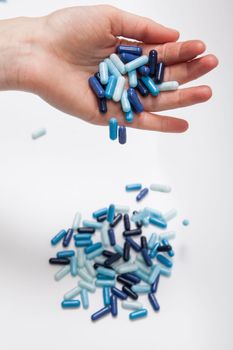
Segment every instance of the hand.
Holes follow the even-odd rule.
[[[160,93],[158,97],[151,97],[141,98],[146,111],[136,116],[132,125],[124,121],[124,117],[119,103],[108,102],[108,113],[104,115],[99,113],[95,96],[88,84],[88,78],[98,70],[98,64],[105,58],[115,51],[117,44],[129,44],[128,39],[120,39],[119,36],[137,40],[136,44],[143,46],[143,53],[148,54],[152,47],[158,51],[159,59],[165,62],[166,66],[164,81],[175,80],[182,84],[189,82],[205,74],[217,66],[218,62],[215,56],[211,55],[195,58],[206,50],[204,43],[198,40],[183,42],[176,42],[179,36],[177,31],[162,26],[149,19],[133,15],[110,6],[77,7],[60,10],[47,16],[35,20],[37,29],[31,43],[31,50],[19,71],[19,88],[31,91],[37,94],[49,103],[62,111],[81,118],[88,122],[100,125],[107,125],[110,117],[116,116],[120,123],[138,128],[167,132],[183,132],[188,128],[188,124],[185,120],[159,115],[153,113],[187,106],[206,101],[211,97],[211,89],[207,86],[200,86],[182,89],[176,91]]]

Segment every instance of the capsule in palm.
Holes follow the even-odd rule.
[[[128,97],[129,101],[133,108],[135,112],[136,113],[140,113],[144,111],[144,108],[134,88],[129,88],[127,92],[128,93]]]
[[[121,99],[124,89],[126,82],[125,78],[123,76],[119,76],[117,79],[117,81],[113,96],[113,100],[116,102],[119,102]]]
[[[113,63],[119,71],[121,74],[125,74],[126,72],[125,66],[124,64],[119,57],[119,56],[114,53],[110,55],[110,58]]]
[[[121,100],[121,104],[123,112],[127,113],[131,111],[131,108],[130,103],[128,99],[127,90],[126,92],[125,88],[122,94]]]
[[[117,80],[116,76],[112,75],[109,78],[108,83],[105,90],[105,97],[108,99],[112,99],[115,89],[117,81]]]
[[[154,82],[149,76],[142,76],[141,79],[144,84],[148,89],[153,96],[157,96],[159,94],[159,90],[155,83]]]
[[[156,73],[157,63],[157,51],[155,50],[151,50],[149,53],[149,62],[150,76],[153,77],[154,77]]]
[[[89,78],[89,84],[91,88],[98,98],[103,98],[105,95],[104,89],[103,88],[99,82],[96,77],[93,76]]]
[[[127,63],[125,66],[126,72],[131,72],[129,71],[135,70],[140,67],[148,63],[148,56],[144,55],[142,56],[141,56],[132,61]]]

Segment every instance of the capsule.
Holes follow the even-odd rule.
[[[135,273],[140,279],[146,283],[149,283],[149,278],[148,274],[147,274],[144,272],[139,268]]]
[[[188,226],[189,224],[189,220],[188,219],[184,219],[182,222],[182,223],[184,226]]]
[[[83,234],[94,234],[95,232],[95,228],[93,227],[80,227],[77,229],[78,233]]]
[[[130,282],[134,284],[140,283],[141,280],[136,274],[132,273],[125,273],[121,275],[119,275]]]
[[[64,299],[64,300],[68,300],[72,299],[78,295],[80,294],[81,290],[82,289],[78,286],[74,288],[66,293],[65,292]]]
[[[170,277],[171,273],[171,269],[166,269],[161,267],[160,274],[167,277]]]
[[[137,183],[133,184],[129,184],[125,186],[125,190],[128,192],[141,190],[142,186],[140,183]]]
[[[115,206],[112,204],[111,204],[108,209],[107,217],[107,221],[110,223],[112,223],[115,215]]]
[[[123,256],[123,260],[127,262],[128,261],[130,260],[130,244],[127,242],[125,242],[124,245]]]
[[[78,283],[79,287],[82,288],[87,289],[89,292],[94,293],[96,290],[96,288],[94,284],[92,283],[87,282],[83,280],[80,280]]]
[[[124,214],[124,226],[126,231],[129,231],[131,229],[130,218],[129,220],[129,216],[126,212],[126,214]]]
[[[153,265],[152,261],[148,253],[147,249],[143,248],[141,251],[141,253],[147,266],[149,266],[149,267]]]
[[[87,233],[85,234],[76,234],[75,233],[74,238],[76,241],[85,240],[90,240],[92,236],[92,234]]]
[[[155,76],[157,67],[157,59],[158,55],[156,50],[151,50],[149,53],[149,62],[150,76],[153,77]]]
[[[49,261],[50,264],[57,265],[66,265],[70,264],[70,260],[66,258],[50,258]]]
[[[167,224],[166,221],[164,221],[161,217],[161,219],[153,217],[150,217],[149,220],[150,224],[151,224],[163,229],[167,228]]]
[[[94,243],[90,240],[75,240],[75,247],[87,247],[92,245]]]
[[[116,269],[117,273],[122,274],[130,272],[134,272],[138,270],[138,266],[134,263],[125,263],[123,264],[122,264],[116,267]]]
[[[118,137],[119,143],[121,144],[125,144],[127,140],[126,129],[126,127],[124,126],[119,126]]]
[[[124,309],[137,310],[142,309],[143,305],[139,302],[134,301],[128,302],[130,301],[122,301],[122,306]]]
[[[109,136],[111,140],[116,140],[118,135],[118,122],[116,118],[111,118],[109,121]]]
[[[156,298],[153,293],[149,293],[148,296],[148,298],[152,307],[153,307],[154,311],[159,311],[160,309],[160,307]]]
[[[108,235],[111,247],[112,245],[113,247],[116,243],[115,234],[113,229],[111,227],[108,231]]]
[[[101,267],[101,266],[97,268],[97,273],[99,273],[108,277],[115,278],[116,272],[113,270],[105,267]]]
[[[117,301],[117,297],[115,295],[111,295],[110,299],[111,307],[111,312],[113,317],[116,317],[118,313]]]
[[[113,63],[109,58],[107,58],[103,61],[107,64],[109,73],[117,78],[121,76],[121,74],[114,64]]]
[[[83,249],[82,250],[81,248],[77,250],[77,259],[78,267],[80,268],[84,267],[85,261],[85,257]]]
[[[148,245],[147,240],[145,236],[141,236],[140,238],[141,242],[141,246],[142,250],[143,248],[148,249]]]
[[[127,298],[127,294],[122,291],[119,289],[115,287],[112,287],[111,290],[113,295],[114,295],[120,299],[122,300],[126,300]]]
[[[158,277],[160,273],[160,266],[158,265],[156,265],[152,267],[152,272],[150,273],[148,281],[151,285],[155,282]]]
[[[137,85],[137,74],[136,70],[133,70],[128,73],[128,78],[129,86],[133,88],[135,88]]]
[[[82,305],[84,309],[88,309],[89,307],[89,300],[88,293],[86,289],[81,289],[81,294],[80,292]]]
[[[127,235],[126,240],[130,245],[133,250],[137,252],[140,252],[141,248],[142,247],[129,236],[128,237]],[[127,231],[125,232],[129,232],[131,231]]]
[[[67,232],[66,230],[62,230],[60,231],[59,231],[57,235],[52,238],[51,243],[52,245],[56,245],[58,243],[66,236]]]
[[[108,250],[104,250],[102,253],[103,256],[108,258],[115,254],[115,253]]]
[[[150,68],[149,67],[144,65],[144,66],[139,67],[138,70],[139,74],[141,74],[143,76],[148,76],[150,73]]]
[[[113,101],[118,102],[120,101],[123,93],[126,82],[126,80],[123,76],[119,76],[117,79],[117,81],[113,96]]]
[[[163,62],[161,62],[157,64],[155,79],[155,83],[157,84],[161,84],[163,82],[164,76],[165,66]]]
[[[63,247],[68,247],[71,241],[73,234],[73,229],[70,228],[70,230],[69,228],[64,238],[63,239]]]
[[[98,278],[95,282],[96,287],[111,287],[115,286],[115,280],[110,279],[102,280],[98,280]]]
[[[160,274],[158,274],[157,278],[155,280],[151,285],[151,291],[152,293],[156,293],[157,291],[158,286],[160,278]]]
[[[134,285],[131,287],[132,291],[133,291],[140,294],[141,293],[149,293],[151,289],[150,285],[146,284],[148,285],[136,284],[138,285]]]
[[[96,276],[96,272],[92,264],[89,260],[86,260],[85,263],[85,267],[89,275],[94,278]]]
[[[163,233],[159,235],[160,242],[161,241],[164,239],[168,240],[175,239],[176,235],[176,232],[172,231],[168,231],[170,232]]]
[[[80,301],[78,300],[63,300],[61,304],[62,308],[76,308],[80,307]]]
[[[93,321],[95,321],[103,317],[111,312],[111,306],[109,305],[110,306],[106,306],[98,311],[96,313],[92,314],[91,319]]]
[[[139,56],[142,54],[142,48],[138,46],[119,45],[117,48],[117,53],[120,54],[124,53],[131,54]]]
[[[164,246],[159,246],[157,249],[158,252],[168,252],[172,250],[172,247],[169,245],[162,245]]]
[[[179,85],[180,84],[176,81],[168,81],[157,85],[160,91],[173,91],[178,89]]]
[[[140,95],[144,97],[149,95],[149,91],[145,85],[140,78],[139,80],[138,78],[137,90],[139,91]]]
[[[75,254],[74,250],[67,250],[63,251],[57,252],[57,258],[69,258],[75,255]]]
[[[167,258],[163,255],[161,254],[157,254],[157,256],[156,257],[159,262],[168,268],[171,268],[173,264],[172,261]]]
[[[95,221],[83,220],[83,226],[86,227],[91,227],[97,229],[101,229],[102,227],[102,223],[96,222]]]
[[[100,113],[104,114],[107,113],[107,102],[105,97],[100,99],[98,97],[98,104]]]
[[[122,219],[122,214],[120,213],[118,213],[114,218],[111,224],[110,225],[111,228],[114,228],[116,225],[117,227],[117,225]]]
[[[128,94],[128,98],[135,112],[136,113],[140,113],[144,111],[144,108],[140,100],[139,99],[137,94],[134,88],[129,88],[127,92]]]
[[[136,198],[136,201],[140,201],[148,194],[149,190],[148,188],[143,188],[145,189],[142,189],[139,193]]]
[[[98,243],[95,243],[89,246],[84,249],[85,254],[89,254],[99,249],[100,248],[102,248],[102,243],[100,242],[96,242]]]
[[[121,205],[115,205],[115,211],[118,212],[125,213],[129,212],[130,209],[129,206]]]
[[[126,294],[131,298],[134,300],[137,300],[138,298],[138,294],[132,291],[131,288],[125,285],[122,287],[122,291]]]
[[[114,53],[110,55],[110,59],[112,62],[116,67],[121,74],[125,74],[126,72],[125,65],[121,60],[118,55],[117,55]]]
[[[162,192],[167,193],[171,192],[171,187],[167,185],[157,184],[151,184],[150,187],[151,190],[154,191]]]
[[[108,83],[105,90],[105,98],[108,99],[112,99],[115,89],[117,81],[117,78],[113,75],[112,74],[109,78]]]
[[[159,92],[159,90],[155,83],[154,82],[151,77],[147,76],[142,76],[141,79],[144,84],[148,89],[153,96],[158,96]]]
[[[148,249],[152,249],[154,246],[156,242],[158,237],[157,234],[153,233],[152,233],[149,239],[148,244]]]
[[[103,224],[103,226],[101,230],[101,240],[104,247],[106,247],[110,245],[110,243],[108,233],[108,226],[109,226],[106,220]]]
[[[77,276],[78,272],[77,259],[74,255],[70,260],[70,270],[71,274],[73,277]]]
[[[130,111],[125,113],[125,119],[128,123],[132,123],[134,120],[134,115],[132,110],[130,110]]]
[[[102,62],[99,64],[99,68],[100,80],[103,85],[106,85],[108,82],[108,67],[106,63],[107,62]]]
[[[33,140],[37,139],[45,135],[46,135],[47,132],[45,128],[42,128],[38,129],[31,133],[33,134],[31,136]]]
[[[89,81],[89,84],[91,88],[98,98],[103,98],[105,97],[105,93],[103,88],[101,84],[99,82],[95,76],[91,76],[93,77],[90,77],[88,81]]]
[[[89,260],[91,260],[101,255],[104,249],[105,248],[101,247],[92,252],[86,255],[86,258]]]
[[[103,221],[107,220],[107,215],[105,214],[106,215],[99,216],[96,220],[99,222],[105,222]]]
[[[87,272],[86,272],[84,268],[80,268],[82,269],[78,269],[78,274],[82,280],[88,283],[92,283],[93,281],[92,275],[91,277]]]
[[[115,253],[115,254],[110,257],[111,258],[106,259],[104,265],[107,267],[111,266],[111,265],[120,259],[122,255],[119,253]]]
[[[110,287],[103,287],[103,297],[104,305],[106,306],[110,305]]]
[[[81,218],[81,213],[79,212],[78,211],[75,215],[72,226],[72,228],[74,231],[77,230],[80,224]]]
[[[131,106],[129,101],[128,98],[127,90],[124,89],[121,99],[121,105],[123,112],[127,113],[131,111]]]
[[[134,236],[140,235],[142,232],[141,228],[137,228],[137,229],[128,230],[123,232],[123,236],[125,237]]]
[[[142,56],[141,56],[132,61],[127,63],[125,66],[126,72],[132,72],[130,71],[135,70],[140,67],[148,63],[148,56],[144,55]]]
[[[139,57],[138,56],[138,55],[133,54],[124,52],[120,54],[120,58],[123,63],[125,63],[125,64],[134,60]]]
[[[122,275],[118,275],[117,277],[117,281],[120,283],[129,287],[132,287],[133,286],[133,282],[126,278]]]

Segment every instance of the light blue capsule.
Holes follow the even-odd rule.
[[[161,254],[157,254],[157,256],[156,257],[159,262],[168,268],[171,268],[173,265],[172,261],[167,258],[163,255]]]
[[[184,226],[188,226],[189,224],[190,223],[188,219],[184,219],[182,222],[182,223]]]
[[[177,90],[179,86],[179,83],[176,81],[168,81],[157,85],[160,91],[170,91]]]
[[[152,233],[148,241],[148,248],[151,249],[153,248],[158,238],[158,237],[156,233]]]
[[[79,287],[85,289],[87,289],[89,292],[94,293],[96,290],[96,288],[94,284],[86,282],[87,281],[81,280],[78,283]]]
[[[99,216],[106,215],[108,210],[108,208],[104,207],[106,208],[103,208],[99,209],[92,213],[93,218],[95,218],[95,219],[99,217]]]
[[[156,265],[152,267],[152,271],[149,277],[148,282],[151,284],[153,284],[158,276],[160,272],[161,269],[159,265]]]
[[[93,244],[88,247],[87,246],[84,250],[85,254],[89,254],[102,247],[102,243],[100,242],[96,242],[98,243]]]
[[[124,263],[116,267],[116,271],[120,274],[128,273],[137,271],[138,269],[138,265],[137,267],[136,263]]]
[[[112,62],[116,67],[121,74],[125,74],[126,72],[125,65],[121,60],[117,54],[114,53],[110,55],[110,59]]]
[[[121,99],[124,89],[126,83],[126,79],[122,76],[119,76],[117,79],[117,81],[113,96],[113,100],[116,102],[119,102]]]
[[[102,267],[101,266],[97,268],[97,272],[100,274],[110,277],[114,278],[116,276],[116,272],[113,270],[108,268]]]
[[[81,219],[81,213],[79,212],[77,212],[74,217],[73,224],[72,223],[72,228],[73,230],[77,230],[78,226],[79,227]]]
[[[149,312],[145,309],[139,309],[141,310],[137,310],[130,313],[129,316],[130,320],[134,320],[144,317],[146,317],[148,313]]]
[[[139,278],[142,278],[140,279],[146,283],[149,283],[149,278],[148,274],[147,274],[144,272],[139,268],[135,273]]]
[[[111,118],[109,121],[109,136],[111,140],[116,140],[118,136],[118,122],[116,118]]]
[[[110,244],[109,236],[108,233],[109,225],[107,221],[106,220],[103,224],[103,226],[101,230],[101,241],[104,247],[108,247]]]
[[[92,275],[91,277],[89,274],[83,269],[85,268],[80,268],[82,269],[78,269],[78,274],[82,280],[86,281],[88,283],[92,283],[93,281]]]
[[[45,128],[41,128],[36,130],[32,133],[32,139],[34,140],[43,136],[46,135],[46,130]]]
[[[93,244],[94,243],[90,240],[75,240],[75,247],[87,247]]]
[[[104,305],[106,306],[110,305],[110,287],[103,287],[103,295]]]
[[[151,289],[151,286],[147,284],[146,285],[140,284],[136,284],[132,286],[131,289],[136,293],[149,293]]]
[[[78,272],[77,260],[76,256],[73,256],[70,260],[70,270],[71,274],[73,277],[77,276]]]
[[[101,62],[99,65],[100,80],[103,85],[106,85],[108,82],[108,66],[106,62]]]
[[[64,238],[67,233],[67,231],[65,230],[61,230],[61,232],[60,230],[56,236],[52,238],[51,243],[52,245],[56,245],[58,243]]]
[[[167,193],[171,192],[172,189],[171,188],[169,185],[157,184],[151,184],[150,187],[151,190],[154,191],[162,192]]]
[[[134,183],[136,184],[129,184],[125,186],[125,190],[128,192],[134,191],[138,191],[141,190],[142,186],[142,184],[138,183]]]
[[[62,308],[75,308],[80,307],[80,301],[78,300],[63,300],[61,304]]]
[[[101,229],[102,227],[102,223],[97,222],[88,220],[83,220],[83,226],[86,227],[92,227],[96,229]]]
[[[153,208],[145,207],[143,210],[143,214],[146,216],[150,216],[160,218],[162,217],[162,213],[158,210]]]
[[[115,203],[115,211],[121,213],[128,213],[130,209],[130,207],[125,205],[116,205]]]
[[[85,267],[89,275],[94,278],[96,275],[96,271],[93,266],[92,262],[90,260],[86,260],[85,263]]]
[[[134,114],[132,110],[130,110],[130,111],[125,113],[125,119],[128,123],[132,123],[134,119]]]
[[[171,273],[171,269],[168,269],[170,270],[161,267],[160,270],[160,274],[166,277],[170,277]]]
[[[148,56],[144,55],[142,56],[141,56],[132,61],[127,63],[125,66],[126,71],[129,72],[133,70],[135,70],[141,66],[142,66],[148,63]]]
[[[121,74],[114,64],[113,63],[109,58],[107,58],[103,61],[107,64],[109,73],[111,74],[109,75],[113,75],[117,78],[121,76]]]
[[[115,285],[115,280],[98,280],[98,278],[95,282],[95,286],[98,287],[114,287]]]
[[[138,302],[139,301],[134,301],[130,302],[127,300],[123,300],[122,302],[122,306],[124,309],[137,310],[142,309],[143,307],[142,303]]]
[[[112,99],[115,89],[117,81],[117,78],[113,75],[112,74],[109,78],[108,83],[105,90],[105,97],[108,99]]]
[[[77,249],[77,264],[79,268],[80,268],[84,267],[85,259],[85,257],[84,252],[82,248],[78,248],[80,249]]]
[[[159,94],[159,90],[157,86],[154,82],[152,78],[148,76],[142,76],[141,79],[146,87],[147,87],[150,92],[153,96],[157,96]]]
[[[82,288],[81,291],[81,299],[82,305],[84,309],[88,309],[89,307],[89,299],[87,289]]]
[[[92,260],[92,259],[96,258],[96,257],[101,255],[104,249],[104,247],[99,247],[101,248],[97,249],[91,253],[87,254],[86,257],[88,260]]]
[[[123,255],[123,249],[120,245],[116,244],[115,244],[113,248],[116,252],[122,255]]]
[[[74,234],[74,239],[77,241],[90,240],[92,236],[91,234],[76,234],[75,236]]]
[[[121,99],[121,105],[123,112],[125,112],[126,113],[131,111],[131,107],[130,103],[128,99],[128,95],[126,90],[124,89]]]
[[[128,75],[129,85],[130,87],[135,88],[137,85],[138,84],[137,79],[137,74],[136,70],[133,70],[129,72]]]
[[[80,294],[81,290],[82,289],[78,286],[74,288],[66,293],[65,292],[64,298],[65,300],[69,300],[74,298],[75,297]]]
[[[162,215],[164,216],[163,217],[165,221],[169,221],[173,219],[173,218],[177,216],[177,210],[174,208],[172,209],[166,213]]]
[[[58,281],[62,279],[64,277],[70,273],[70,265],[68,265],[62,268],[56,273],[54,277],[56,281]]]

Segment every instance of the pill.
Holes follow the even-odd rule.
[[[65,292],[64,298],[65,300],[69,300],[74,298],[78,295],[80,294],[81,290],[82,289],[78,286],[74,288],[66,293]]]
[[[129,101],[128,98],[127,90],[124,89],[123,93],[122,94],[121,101],[121,105],[123,112],[127,113],[131,111],[131,106]]]
[[[140,283],[141,279],[133,273],[125,273],[121,275],[119,275],[130,282],[132,282],[134,284]]]
[[[152,191],[156,191],[168,193],[171,192],[171,187],[167,185],[157,184],[152,184],[151,183],[150,188]]]
[[[112,99],[114,100],[112,101],[118,102],[120,101],[123,93],[126,82],[126,80],[123,76],[119,76],[117,79],[117,81],[116,85]]]
[[[98,99],[98,104],[100,113],[105,114],[103,113],[107,113],[107,101],[105,97],[104,98]]]
[[[159,92],[159,90],[155,83],[154,82],[151,77],[147,76],[142,76],[141,79],[144,84],[153,96],[158,96]]]
[[[189,224],[189,220],[188,219],[184,219],[182,222],[182,223],[184,226],[188,226]]]
[[[136,228],[138,229],[126,230],[124,231],[123,234],[124,237],[132,236],[136,236],[141,234],[142,232],[141,228]]]
[[[98,311],[96,313],[92,314],[91,319],[93,321],[95,321],[103,317],[111,312],[111,305],[107,306],[106,306]]]
[[[162,245],[164,246],[159,246],[157,249],[158,252],[168,252],[172,250],[172,247],[169,245]]]
[[[84,250],[82,248],[78,248],[80,249],[77,249],[77,263],[79,268],[85,267],[84,266],[85,262],[86,258],[85,260]]]
[[[144,317],[146,317],[148,313],[146,309],[141,309],[134,311],[129,314],[129,318],[130,320],[134,320]]]
[[[86,233],[84,234],[76,234],[75,233],[74,238],[76,241],[85,240],[90,240],[92,236],[92,234]]]
[[[112,252],[108,250],[104,250],[102,253],[102,255],[109,258],[110,257],[115,254],[113,253],[115,252]]]
[[[148,249],[148,245],[147,240],[145,236],[141,236],[140,238],[141,244],[141,248],[143,248]]]
[[[132,123],[134,119],[134,115],[132,110],[130,110],[130,111],[125,113],[125,119],[128,123]]]
[[[134,285],[131,287],[132,291],[133,291],[140,294],[141,293],[149,293],[151,289],[150,285],[146,284],[148,285],[136,284],[138,285]]]
[[[111,224],[110,223],[110,227],[114,228],[115,227],[116,227],[118,223],[122,220],[122,214],[120,213],[118,213],[114,218]]]
[[[128,301],[124,300],[126,301],[122,301],[122,307],[125,309],[135,310],[142,309],[143,306],[142,303],[135,301]]]
[[[111,307],[111,312],[113,317],[116,317],[118,313],[117,301],[117,297],[115,295],[111,295],[110,299]]]
[[[91,251],[93,252],[87,254],[86,256],[88,260],[92,260],[92,259],[96,258],[96,257],[101,255],[104,249],[105,248],[101,247],[99,248],[94,251]]]
[[[176,81],[168,81],[157,85],[159,89],[161,92],[166,91],[170,91],[177,90],[179,86],[179,83]]]
[[[117,53],[119,54],[126,53],[136,55],[138,56],[142,54],[142,48],[138,46],[119,45],[117,48]]]
[[[114,295],[120,299],[122,300],[126,300],[128,296],[126,296],[128,295],[119,289],[115,287],[112,287],[111,290],[113,295]]]
[[[152,293],[156,293],[157,291],[158,286],[160,278],[160,272],[157,277],[153,283],[151,285],[151,291]]]
[[[126,231],[130,231],[131,227],[129,215],[127,213],[125,214],[124,215],[124,227]]]
[[[124,126],[119,126],[118,135],[118,139],[120,144],[125,144],[127,140],[126,129],[126,127]]]
[[[127,262],[128,260],[129,262],[130,256],[130,244],[127,242],[124,243],[123,256],[123,260]]]
[[[80,227],[77,229],[78,233],[83,234],[89,233],[90,234],[94,234],[95,232],[95,228],[93,227]]]
[[[83,288],[82,290],[81,288],[81,293],[80,293],[82,305],[84,309],[88,309],[89,307],[89,299],[87,290]]]
[[[57,252],[57,258],[68,258],[74,256],[75,254],[74,250],[65,250],[63,251]]]
[[[112,277],[114,278],[116,274],[117,273],[113,270],[108,268],[102,267],[101,266],[97,268],[97,273],[99,273],[108,277]]]
[[[96,271],[93,266],[91,262],[92,261],[86,260],[85,263],[85,267],[87,271],[87,272],[90,276],[94,278],[96,275]]]
[[[103,228],[102,226],[100,237],[101,237],[101,241],[104,247],[106,247],[110,245],[110,243],[108,233],[108,229],[109,225],[108,225],[107,221],[103,223]]]
[[[111,227],[108,231],[109,241],[110,241],[110,245],[113,246],[116,244],[115,234],[113,229]]]
[[[76,308],[80,307],[80,301],[78,300],[63,300],[61,304],[62,308]]]
[[[122,291],[128,296],[134,300],[137,300],[138,298],[138,294],[132,291],[131,288],[125,285],[122,287]]]
[[[115,208],[114,204],[111,204],[108,209],[107,217],[107,221],[110,223],[112,223],[115,215]]]
[[[156,298],[153,293],[149,293],[148,296],[148,298],[152,307],[153,307],[154,311],[159,311],[160,309],[160,307]]]
[[[138,59],[138,55],[136,55],[128,53],[122,52],[124,53],[122,53],[119,55],[122,62],[126,64],[127,63],[136,59],[137,57]]]
[[[117,54],[114,53],[110,55],[110,59],[112,62],[116,67],[121,74],[125,74],[126,72],[125,65],[121,60]]]
[[[112,74],[109,78],[108,83],[105,89],[105,98],[110,99],[112,99],[115,89],[117,81],[117,78],[113,75]]]
[[[175,238],[176,236],[176,232],[174,231],[168,231],[170,232],[162,233],[159,235],[159,239],[162,241],[163,239],[170,240]]]
[[[89,84],[91,88],[98,98],[103,98],[105,95],[104,89],[95,76],[91,76],[93,77],[90,77],[88,81],[89,81]]]
[[[136,70],[131,70],[128,74],[128,79],[129,85],[130,87],[135,88],[137,85],[137,74]]]
[[[136,201],[140,201],[149,193],[149,189],[147,188],[143,188],[145,189],[142,189],[139,193],[136,198]]]
[[[34,131],[33,131],[31,136],[33,140],[35,140],[45,135],[46,135],[47,132],[45,128],[41,128],[39,129],[38,129]]]
[[[70,230],[69,228],[64,238],[63,239],[63,247],[68,247],[71,241],[73,234],[73,229],[70,228]]]
[[[108,59],[108,58],[103,61],[107,64],[109,73],[111,74],[109,75],[113,75],[117,78],[121,76],[121,73],[119,71],[110,59]]]
[[[129,206],[123,205],[119,205],[115,204],[115,211],[117,212],[124,213],[128,213],[130,209]]]
[[[138,83],[136,88],[139,92],[141,95],[142,96],[144,97],[149,95],[149,91],[147,87],[145,85],[141,79],[138,79]]]
[[[87,282],[84,280],[80,280],[78,284],[80,288],[82,288],[86,289],[90,292],[94,293],[96,289],[95,285],[91,283]]]
[[[88,254],[93,252],[97,250],[102,247],[102,243],[100,242],[96,242],[98,243],[95,243],[89,246],[84,249],[85,254]]]
[[[50,264],[57,265],[66,265],[70,264],[70,259],[64,258],[50,258],[49,261]]]
[[[152,249],[154,246],[156,242],[158,237],[157,234],[153,233],[152,233],[149,239],[148,244],[148,249]]]
[[[80,224],[81,218],[81,213],[79,212],[77,212],[74,217],[73,221],[72,228],[74,231],[77,230]]]
[[[107,220],[107,215],[105,214],[106,215],[99,216],[97,219],[98,222],[105,222],[103,221]]]
[[[150,68],[149,67],[144,65],[144,66],[139,67],[138,70],[139,74],[143,75],[144,76],[148,76],[150,73]]]
[[[93,280],[92,276],[89,275],[84,268],[79,268],[77,274],[78,272],[79,277],[84,281],[88,283],[92,283],[93,281]]]
[[[147,249],[143,248],[142,250],[141,248],[141,253],[147,266],[152,266],[153,264],[151,259],[148,253]]]
[[[108,82],[108,67],[106,63],[107,62],[102,62],[99,64],[99,68],[100,80],[103,85],[106,85]]]
[[[173,219],[173,218],[177,216],[177,210],[173,208],[172,210],[171,208],[171,210],[164,214],[163,213],[163,217],[165,221],[169,221]]]
[[[142,66],[148,63],[148,56],[144,55],[142,56],[141,56],[130,62],[129,62],[126,64],[125,65],[126,72],[131,72],[129,71],[135,70],[141,66]]]
[[[104,264],[106,267],[110,266],[121,258],[122,254],[120,253],[115,253],[115,254],[110,257],[111,258],[106,259]]]
[[[163,255],[161,254],[157,254],[156,259],[157,257],[157,259],[160,263],[168,268],[171,268],[173,264],[172,261],[167,258]]]
[[[116,140],[118,135],[118,122],[116,118],[111,118],[109,121],[109,136],[111,140]]]
[[[127,90],[128,96],[129,101],[133,108],[135,112],[135,113],[139,113],[143,112],[144,108],[140,100],[139,99],[137,94],[134,88],[130,88]]]
[[[86,227],[91,227],[97,229],[101,229],[102,227],[102,223],[97,222],[88,220],[83,220],[83,226]]]
[[[161,241],[163,245],[163,246],[171,248],[167,250],[167,254],[171,257],[173,257],[175,254],[172,248],[169,244],[169,241],[166,239],[162,239]]]
[[[90,240],[75,240],[75,247],[87,247],[91,245],[92,245],[92,241]]]
[[[151,50],[149,53],[149,62],[150,76],[153,77],[155,76],[157,67],[157,59],[158,55],[156,50]]]
[[[58,281],[60,280],[70,273],[70,265],[68,265],[64,267],[57,272],[54,277],[55,280]]]
[[[152,270],[149,276],[149,277],[148,281],[150,285],[154,284],[154,283],[158,277],[160,273],[160,266],[158,265],[154,265],[152,268]]]
[[[70,260],[70,270],[71,274],[73,277],[77,276],[78,272],[77,260],[76,256],[73,256]]]
[[[141,246],[136,242],[129,236],[127,236],[126,239],[127,242],[129,243],[131,247],[134,251],[139,252],[141,250]],[[124,231],[126,232],[130,232],[130,230],[128,231]]]
[[[116,268],[116,271],[120,274],[122,274],[130,272],[134,272],[138,270],[138,268],[136,264],[134,263],[125,263],[121,265]]]
[[[160,272],[161,275],[168,277],[170,277],[171,273],[171,269],[166,269],[161,267]]]
[[[106,279],[104,280],[98,280],[98,278],[95,282],[96,287],[111,287],[115,286],[115,280]]]
[[[59,231],[57,235],[56,235],[52,238],[51,243],[52,245],[56,245],[58,243],[66,236],[67,232],[66,230],[63,230]]]
[[[120,283],[129,287],[132,287],[134,283],[128,279],[126,278],[122,275],[118,275],[117,277],[117,281]]]
[[[149,278],[148,274],[147,274],[144,272],[139,268],[135,273],[140,279],[146,283],[149,283]]]
[[[165,66],[163,62],[161,62],[157,64],[155,79],[155,83],[157,84],[161,84],[163,82],[164,76]]]
[[[165,222],[162,218],[150,217],[149,220],[150,224],[154,225],[160,228],[165,229],[167,226],[166,220]]]

